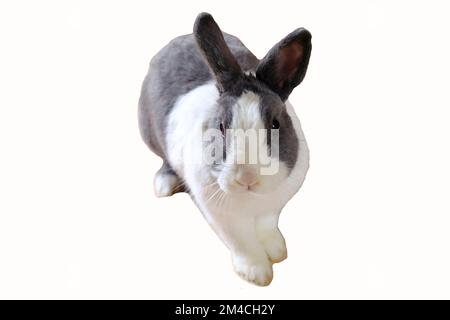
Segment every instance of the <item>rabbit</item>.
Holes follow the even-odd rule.
[[[309,150],[298,118],[288,98],[293,89],[302,82],[308,67],[311,51],[311,33],[303,28],[296,29],[279,42],[260,60],[246,48],[238,38],[222,31],[209,13],[200,13],[195,20],[192,34],[180,36],[172,40],[153,57],[143,84],[139,101],[138,116],[140,132],[143,140],[152,151],[162,159],[163,163],[154,178],[154,190],[157,197],[167,197],[179,192],[187,192],[212,228],[229,249],[235,272],[246,281],[261,286],[268,286],[273,278],[273,264],[288,258],[285,240],[278,227],[279,216],[282,209],[302,185],[309,167]],[[228,132],[236,129],[266,130],[267,135],[261,135],[257,144],[275,165],[277,170],[270,174],[262,174],[263,165],[259,163],[239,163],[235,161],[237,155],[246,157],[248,152],[233,137],[229,138]],[[224,151],[211,152],[212,161],[204,162],[207,147],[221,144]],[[220,133],[210,140],[202,139],[202,135],[210,129]],[[278,139],[272,139],[272,132],[276,132]]]

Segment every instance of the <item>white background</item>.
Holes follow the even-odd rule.
[[[274,298],[450,298],[450,197],[450,109],[449,86],[450,76],[449,7],[445,1],[269,1],[145,1],[0,1],[0,298]],[[211,12],[223,30],[236,35],[260,58],[279,40],[298,26],[307,27],[313,34],[313,52],[306,79],[290,98],[299,115],[311,150],[311,168],[302,189],[285,208],[280,224],[288,243],[289,259],[275,267],[275,279],[267,289],[244,283],[233,273],[229,254],[186,194],[157,200],[151,181],[161,161],[146,148],[139,135],[136,112],[140,88],[151,57],[173,37],[190,32],[196,15],[202,11]]]

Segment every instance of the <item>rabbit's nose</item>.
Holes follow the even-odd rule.
[[[237,173],[235,177],[236,182],[241,185],[243,186],[250,187],[254,185],[258,182],[258,178],[256,174],[253,170],[246,168],[241,168]]]

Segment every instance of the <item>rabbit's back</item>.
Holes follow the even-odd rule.
[[[164,47],[152,58],[147,76],[143,82],[139,104],[139,124],[142,137],[144,141],[153,151],[166,160],[165,144],[166,126],[167,117],[178,98],[199,86],[211,81],[213,77],[198,48],[193,35],[189,34],[175,38]],[[259,61],[242,43],[237,37],[224,33],[225,40],[231,51],[244,71],[255,69]]]

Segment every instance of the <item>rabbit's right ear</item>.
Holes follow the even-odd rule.
[[[309,31],[302,28],[295,30],[275,45],[261,61],[256,70],[256,78],[262,81],[271,89],[278,94],[283,101],[285,101],[294,88],[301,83],[306,73],[309,62],[312,47],[311,44],[311,35]]]
[[[226,91],[232,88],[238,78],[242,76],[242,71],[237,61],[231,52],[225,41],[221,30],[210,14],[206,13],[200,13],[197,17],[194,26],[194,35],[199,48],[213,74],[214,74],[219,86],[219,91],[222,92]]]

